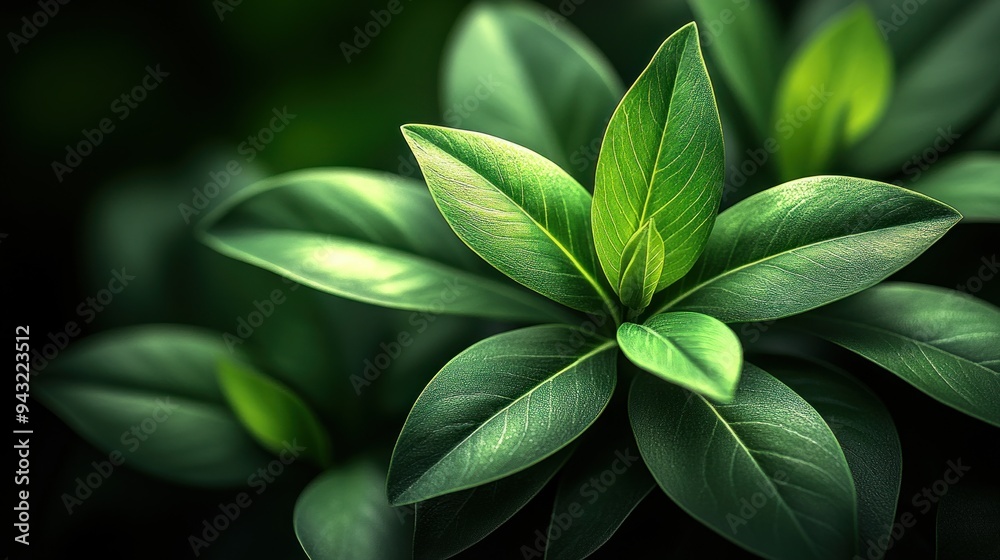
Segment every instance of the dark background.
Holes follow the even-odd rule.
[[[163,220],[169,237],[186,235],[176,204],[191,202],[192,192],[238,154],[239,143],[268,123],[272,109],[285,107],[297,116],[235,181],[314,165],[366,167],[406,173],[410,155],[397,127],[408,122],[441,122],[438,95],[440,55],[452,25],[466,2],[403,0],[404,11],[348,64],[339,47],[386,2],[243,2],[219,17],[212,2],[118,3],[71,0],[14,54],[5,43],[2,115],[5,155],[0,254],[3,269],[6,325],[30,324],[36,341],[78,317],[75,308],[104,285],[112,268],[135,265],[110,260],[109,235],[126,246],[130,236],[102,230],[110,199],[153,187],[168,195],[154,213],[135,211],[136,221]],[[36,558],[65,558],[84,551],[108,558],[188,558],[187,537],[221,501],[231,501],[236,492],[185,489],[123,468],[70,517],[58,499],[100,454],[37,404],[33,407],[32,546]],[[874,387],[892,411],[903,440],[905,476],[899,513],[908,510],[910,497],[939,478],[952,458],[974,465],[970,478],[1000,472],[996,430],[936,403],[900,381],[860,361],[848,359],[852,371]],[[665,37],[691,17],[681,2],[586,0],[567,17],[607,55],[626,84],[631,83]],[[689,518],[658,491],[640,506],[605,551],[606,557],[659,558],[740,557],[744,554]],[[299,488],[316,473],[304,470],[285,477],[261,501],[203,556],[218,558],[303,557],[291,531],[291,510]],[[202,314],[206,294],[199,287],[197,261],[182,260],[150,281],[169,284],[186,305],[162,306],[125,298],[82,329],[79,339],[112,327],[145,322],[176,322],[220,328],[232,319]],[[994,227],[963,225],[923,258],[934,266],[910,267],[899,276],[950,287],[976,273],[979,257],[997,251]],[[547,509],[527,510],[467,557],[520,557],[502,546],[529,540],[533,529],[546,526]],[[116,126],[78,167],[58,181],[51,165],[107,116]],[[170,74],[121,122],[110,107],[114,99],[141,82],[147,64]],[[934,513],[924,515],[893,552],[897,558],[932,558]],[[21,18],[40,10],[36,2],[4,3],[3,32],[21,32]],[[998,286],[988,284],[980,296],[997,303]],[[798,2],[780,2],[786,20]],[[541,2],[556,11],[559,1]]]

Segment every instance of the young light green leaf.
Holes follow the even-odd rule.
[[[601,423],[588,431],[586,438],[567,466],[562,470],[544,551],[546,560],[569,560],[587,557],[607,542],[656,484],[641,458],[624,409],[610,411],[616,413],[609,423],[602,417]],[[522,557],[536,557],[533,552],[542,552],[522,549]]]
[[[827,176],[796,180],[764,191],[741,201],[721,214],[701,258],[688,275],[664,293],[667,303],[658,309],[695,311],[711,315],[727,323],[771,320],[800,313],[842,298],[876,284],[920,255],[960,219],[960,215],[949,207],[917,193],[888,184],[856,178]]]
[[[387,504],[383,491],[384,472],[366,463],[355,463],[346,467],[328,471],[311,483],[300,495],[293,514],[296,535],[307,556],[312,560],[399,560],[410,558],[405,527],[397,513]]]
[[[621,287],[622,258],[627,242],[653,217],[667,256],[656,289],[662,289],[686,273],[698,257],[712,228],[721,198],[724,168],[722,131],[711,83],[700,50],[697,26],[689,24],[670,36],[663,44],[616,109],[607,130],[598,160],[592,220],[597,252],[602,267],[613,287]]]
[[[869,7],[862,3],[857,3],[829,21],[808,40],[786,67],[777,90],[774,120],[775,131],[783,140],[777,156],[782,175],[786,180],[824,172],[838,151],[857,142],[877,124],[889,101],[892,90],[893,70],[892,55],[881,35]]]
[[[607,308],[614,314],[618,311],[598,276],[592,235],[587,223],[592,198],[575,180],[553,163],[526,148],[485,134],[423,125],[405,125],[402,130],[421,167],[435,202],[457,235],[486,261],[516,281],[549,298],[577,310],[595,313]]]
[[[559,325],[542,325],[497,335],[475,344],[452,360],[434,377],[417,400],[404,425],[393,454],[387,487],[390,504],[403,505],[489,483],[524,469],[544,459],[574,440],[600,415],[612,395],[616,381],[615,342],[590,335],[580,329]]]
[[[301,453],[325,468],[330,464],[330,442],[328,434],[312,411],[298,396],[285,386],[248,366],[233,360],[226,360],[219,364],[218,371],[219,383],[228,402],[243,425],[266,448],[277,455],[292,445],[304,448]]]
[[[641,455],[661,488],[683,509],[722,536],[755,553],[768,558],[796,560],[807,558],[838,560],[851,557],[856,541],[856,494],[849,467],[835,436],[817,412],[803,399],[767,373],[747,363],[735,398],[731,404],[719,405],[679,387],[650,376],[636,376],[629,395],[629,411]]]
[[[742,108],[748,115],[762,138],[771,133],[767,122],[771,115],[773,92],[777,78],[778,63],[781,59],[777,40],[780,36],[777,25],[777,18],[769,2],[741,0],[688,0],[688,4],[696,16],[700,26],[705,32],[701,43],[708,49],[726,81]]]
[[[372,304],[402,309],[526,321],[549,320],[565,316],[555,307],[529,293],[472,272],[476,259],[449,231],[425,189],[419,183],[384,173],[346,169],[317,169],[283,174],[253,185],[227,201],[202,224],[202,239],[207,245],[228,256],[271,271],[322,291]]]
[[[935,161],[945,151],[949,150],[984,113],[997,105],[997,96],[1000,91],[1000,72],[995,71],[996,62],[994,53],[1000,52],[1000,34],[996,33],[997,23],[1000,19],[1000,2],[989,0],[977,0],[962,10],[951,2],[942,9],[959,14],[944,26],[939,20],[933,22],[931,40],[924,39],[921,50],[902,67],[895,92],[879,127],[852,150],[847,159],[866,174],[893,172],[903,165],[923,165]]]
[[[433,560],[449,558],[477,543],[501,526],[534,498],[565,463],[575,446],[569,445],[536,465],[505,478],[466,490],[449,494],[418,503],[416,507],[416,524],[414,536],[414,560]]]
[[[996,530],[1000,525],[1000,491],[995,482],[988,486],[979,484],[970,486],[964,481],[949,488],[947,494],[941,497],[937,512],[936,540],[937,560],[994,560],[1000,556],[1000,533]]]
[[[941,201],[953,207],[961,213],[965,222],[1000,222],[1000,154],[993,152],[962,153],[943,161],[937,166],[930,169],[924,177],[919,177],[920,171],[916,166],[909,169],[917,175],[913,188],[923,194]]]
[[[842,448],[849,466],[857,489],[860,550],[864,551],[871,543],[885,542],[894,522],[901,481],[902,453],[900,441],[891,416],[877,396],[861,383],[843,372],[801,360],[778,360],[768,359],[761,364],[816,409],[831,428]]]
[[[741,344],[735,333],[725,324],[710,316],[689,312],[655,314],[643,324],[623,323],[618,330],[618,342],[623,352],[633,363],[666,380],[721,402],[731,401],[736,390],[743,361]]]
[[[452,127],[478,131],[506,139],[535,151],[568,171],[584,184],[591,183],[594,160],[587,155],[596,150],[607,123],[624,90],[613,69],[601,53],[581,34],[560,16],[529,4],[480,3],[469,8],[456,25],[456,30],[446,49],[443,87],[444,123]]]
[[[651,301],[661,275],[665,259],[663,241],[655,225],[655,220],[649,219],[633,236],[625,246],[622,256],[621,274],[621,283],[618,289],[622,302],[627,306],[638,311],[645,309]]]
[[[966,294],[936,287],[902,283],[886,283],[869,289],[843,301],[813,312],[797,320],[798,326],[861,355],[883,367],[942,403],[996,426],[1000,426],[1000,309]]]
[[[247,476],[271,460],[245,431],[228,406],[216,380],[215,367],[229,355],[221,337],[199,329],[162,326],[144,326],[100,334],[75,344],[42,371],[35,370],[38,380],[33,394],[84,438],[104,453],[121,458],[130,467],[164,479],[181,483],[208,487],[245,485]]]

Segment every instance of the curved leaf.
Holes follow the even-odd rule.
[[[309,485],[298,498],[293,515],[296,536],[310,560],[400,560],[410,558],[404,525],[399,517],[385,501],[382,472],[367,463],[356,463],[351,465],[324,473]]]
[[[637,231],[626,245],[622,257],[622,274],[618,292],[624,305],[639,311],[645,309],[651,301],[662,273],[665,258],[663,241],[655,226],[655,220],[651,219]]]
[[[94,336],[76,344],[56,360],[36,382],[34,395],[85,439],[103,452],[121,454],[125,465],[155,476],[180,483],[212,487],[245,484],[247,476],[271,460],[254,442],[234,416],[220,390],[215,375],[217,364],[229,355],[221,337],[198,329],[167,326],[143,326]]]
[[[402,309],[516,320],[553,320],[560,312],[531,294],[467,271],[475,266],[475,257],[449,232],[427,193],[418,182],[383,173],[348,169],[318,169],[283,174],[252,185],[227,201],[202,224],[202,240],[215,250],[322,291],[368,303]]]
[[[803,316],[796,324],[804,329],[861,355],[894,373],[912,385],[941,402],[993,425],[1000,426],[1000,308],[962,293],[936,287],[902,283],[887,283],[872,288],[845,300]]]
[[[393,454],[387,487],[390,503],[398,506],[481,485],[513,474],[544,459],[575,439],[600,415],[612,395],[616,382],[615,343],[568,326],[545,325],[500,334],[475,344],[454,358],[434,377],[417,400],[404,425]]]
[[[877,124],[891,98],[893,77],[892,54],[882,37],[870,8],[861,2],[829,21],[811,37],[789,63],[784,72],[777,90],[774,120],[775,132],[784,139],[777,155],[783,177],[789,179],[825,172],[838,151],[855,143]]]
[[[848,465],[838,442],[819,414],[793,391],[763,371],[746,363],[734,402],[724,405],[714,404],[700,396],[650,376],[637,376],[629,394],[629,409],[640,452],[658,484],[682,508],[722,536],[755,553],[769,558],[797,560],[808,558],[838,560],[851,557],[856,539],[856,495]]]
[[[687,310],[709,314],[725,322],[749,322],[775,319],[800,313],[852,294],[879,282],[917,257],[961,218],[954,210],[922,195],[884,183],[855,178],[827,176],[795,180],[746,198],[720,215],[701,259],[687,276],[663,294],[668,301],[659,310]]]
[[[721,126],[712,88],[700,49],[697,27],[692,23],[678,30],[663,43],[647,67],[622,99],[609,124],[598,159],[592,220],[597,252],[602,268],[614,287],[620,286],[625,245],[653,217],[667,256],[657,286],[658,291],[681,277],[697,259],[712,228],[722,195],[724,160]]]
[[[864,551],[869,543],[878,543],[887,538],[894,522],[901,481],[902,453],[900,441],[891,415],[876,395],[859,381],[841,372],[800,360],[772,365],[766,362],[767,369],[816,409],[828,424],[840,443],[850,468],[857,489],[860,550]]]
[[[573,174],[580,182],[592,181],[593,157],[608,121],[624,90],[613,69],[600,51],[561,17],[529,4],[480,3],[470,8],[459,21],[445,53],[443,91],[444,124],[501,137],[535,151]]]
[[[219,383],[228,402],[244,426],[264,447],[277,454],[291,443],[304,447],[303,454],[311,458],[324,468],[330,465],[330,443],[328,434],[310,408],[294,393],[285,386],[248,366],[228,359],[218,366]]]
[[[565,463],[572,451],[572,445],[564,448],[538,464],[505,478],[466,490],[449,494],[418,503],[416,507],[416,525],[414,537],[414,559],[425,560],[450,558],[480,541],[506,522],[534,498]]]
[[[913,186],[914,190],[941,201],[953,207],[961,213],[965,222],[1000,222],[1000,154],[991,152],[961,154],[940,163],[921,178],[918,167],[910,168],[917,176]]]
[[[725,324],[709,316],[690,312],[656,314],[643,324],[623,323],[618,330],[618,342],[624,354],[635,364],[665,380],[709,397],[720,402],[728,402],[733,398],[742,368],[742,347],[736,334]]]
[[[403,132],[421,167],[435,202],[457,235],[486,261],[511,278],[546,297],[575,309],[594,313],[615,307],[597,274],[592,235],[587,225],[591,202],[590,194],[559,167],[534,152],[501,139],[478,133],[423,125],[405,125]]]

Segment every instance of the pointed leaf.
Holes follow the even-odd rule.
[[[953,207],[962,214],[964,222],[1000,222],[1000,154],[991,152],[961,154],[941,162],[938,166],[932,168],[921,178],[919,168],[915,166],[904,168],[904,173],[916,174],[913,189]]]
[[[399,516],[387,503],[384,496],[383,473],[373,466],[365,463],[355,463],[349,466],[325,472],[308,486],[299,497],[293,513],[295,532],[304,551],[311,560],[402,560],[410,557],[405,528]]]
[[[690,312],[656,314],[643,324],[623,323],[618,330],[618,341],[623,352],[633,363],[666,380],[721,402],[732,401],[742,367],[742,348],[736,334],[725,324],[709,316]]]
[[[878,123],[889,101],[893,78],[892,55],[878,28],[870,8],[861,2],[829,21],[810,38],[789,63],[778,86],[774,119],[775,133],[784,140],[777,155],[783,178],[787,180],[825,172],[838,151],[855,143]]]
[[[444,66],[444,121],[448,126],[472,130],[503,138],[533,150],[570,172],[584,184],[592,182],[594,161],[588,154],[595,152],[608,121],[623,92],[622,84],[603,54],[562,17],[529,4],[479,3],[468,9],[456,25],[456,30],[446,50]]]
[[[592,235],[588,227],[591,199],[589,193],[559,167],[536,153],[501,139],[477,133],[424,125],[405,125],[403,132],[421,167],[438,208],[458,236],[484,259],[509,277],[553,300],[578,310],[597,313],[613,304],[597,274]]]
[[[390,503],[398,506],[489,483],[517,472],[545,459],[575,439],[600,415],[612,395],[616,381],[615,343],[568,326],[542,325],[496,335],[474,345],[454,358],[434,377],[417,400],[404,425],[393,454],[387,486]]]
[[[416,525],[414,539],[414,559],[419,560],[431,560],[449,558],[477,543],[501,526],[534,498],[565,463],[574,447],[570,445],[536,465],[505,478],[483,485],[420,502],[416,506]]]
[[[942,403],[996,426],[1000,426],[1000,309],[986,302],[958,292],[936,287],[902,283],[887,283],[872,288],[845,300],[803,316],[795,323],[802,328],[859,354],[878,364]]]
[[[245,484],[247,476],[269,462],[270,458],[255,443],[231,411],[218,385],[215,372],[218,362],[230,356],[221,336],[199,329],[164,326],[143,326],[100,334],[75,344],[49,366],[37,379],[34,395],[85,439],[104,453],[122,455],[126,466],[170,481],[200,486],[234,486]],[[155,432],[137,431],[144,423],[155,426]]]
[[[685,274],[698,257],[712,228],[721,198],[723,180],[724,160],[721,126],[712,88],[700,50],[697,26],[689,24],[670,36],[662,45],[615,111],[607,130],[598,160],[592,220],[597,252],[602,267],[613,286],[621,286],[621,263],[626,243],[653,217],[667,256],[657,288],[661,289]]]
[[[689,274],[664,294],[667,303],[659,308],[702,312],[726,322],[749,322],[775,319],[799,313],[847,296],[879,282],[917,257],[961,218],[953,209],[922,195],[884,183],[855,178],[829,176],[800,179],[769,189],[742,201],[721,214],[703,255]]]
[[[222,361],[218,368],[219,383],[228,402],[244,426],[265,448],[277,454],[286,448],[289,443],[304,447],[303,454],[323,467],[328,467],[330,460],[330,437],[311,409],[294,393],[284,385],[244,364],[232,360]]]
[[[417,182],[383,173],[346,169],[318,169],[282,174],[251,186],[226,202],[202,224],[202,239],[210,247],[230,257],[258,266],[319,290],[352,299],[393,308],[515,320],[553,320],[560,312],[531,294],[472,272],[476,258],[454,238],[437,212],[427,191]]]
[[[651,219],[633,235],[632,239],[626,244],[622,257],[622,271],[621,284],[618,291],[624,304],[633,309],[641,311],[649,305],[655,292],[663,267],[665,257],[664,252],[663,241],[655,226],[655,220]]]
[[[768,558],[796,560],[807,558],[838,560],[851,557],[856,539],[856,495],[848,465],[836,438],[819,414],[793,391],[759,368],[746,363],[734,402],[724,405],[715,404],[696,394],[650,376],[636,376],[629,397],[629,409],[640,452],[658,484],[682,508],[722,536],[755,553]]]

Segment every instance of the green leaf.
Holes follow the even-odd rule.
[[[780,54],[777,40],[780,36],[777,25],[777,18],[769,2],[721,0],[688,0],[688,4],[696,16],[701,28],[707,30],[702,40],[738,101],[762,137],[770,134],[768,120],[771,116],[773,92],[777,79],[777,71]]]
[[[615,342],[598,337],[565,325],[542,325],[497,335],[475,344],[454,358],[434,377],[417,400],[404,425],[393,454],[387,487],[390,503],[398,506],[481,485],[513,474],[543,460],[575,439],[600,415],[612,395],[616,381]]]
[[[38,376],[34,395],[85,439],[104,453],[121,455],[125,465],[164,479],[185,484],[210,487],[245,485],[246,478],[271,460],[245,431],[226,403],[217,383],[215,369],[219,361],[229,356],[221,336],[197,329],[165,326],[143,326],[96,335],[73,345]]]
[[[534,152],[501,139],[478,133],[423,125],[405,125],[403,132],[421,167],[432,195],[442,214],[459,237],[485,260],[516,281],[555,301],[581,311],[597,313],[606,308],[616,314],[615,305],[600,282],[597,274],[592,235],[587,222],[592,198],[576,181],[557,166]]]
[[[366,463],[356,463],[346,467],[326,472],[310,484],[299,497],[293,515],[296,534],[303,549],[311,560],[388,560],[409,558],[405,527],[397,513],[386,503],[383,484],[384,478],[380,470]]]
[[[860,382],[844,373],[801,360],[793,360],[771,365],[770,361],[764,363],[768,370],[816,409],[827,423],[839,441],[848,463],[857,489],[860,551],[864,551],[869,543],[877,543],[888,537],[894,521],[901,481],[902,453],[900,442],[892,417],[878,397]]]
[[[284,174],[257,183],[230,199],[203,223],[203,242],[221,253],[271,271],[321,291],[364,302],[394,308],[524,321],[551,320],[560,312],[529,293],[470,272],[477,260],[449,231],[425,189],[415,181],[372,171],[345,169],[317,169]]]
[[[733,398],[738,382],[743,360],[741,344],[735,333],[723,323],[710,316],[689,312],[655,314],[642,324],[624,323],[618,329],[618,342],[624,354],[636,365],[670,382],[701,394],[720,402],[728,402]]]
[[[1000,309],[981,300],[948,289],[905,283],[887,283],[872,288],[845,300],[802,317],[796,324],[802,328],[859,354],[883,367],[942,403],[996,426],[1000,426]]]
[[[789,63],[784,72],[777,90],[774,120],[775,131],[782,139],[781,148],[777,155],[783,178],[790,179],[825,172],[839,151],[857,142],[877,124],[889,101],[892,91],[893,71],[892,54],[882,37],[869,7],[860,2],[829,21],[810,38]]]
[[[564,448],[538,464],[505,478],[483,485],[420,502],[416,506],[416,525],[414,537],[414,559],[419,560],[428,560],[449,558],[477,543],[501,526],[534,498],[566,462],[572,451],[572,445]]]
[[[722,536],[755,553],[768,558],[798,560],[805,558],[838,560],[851,557],[856,539],[856,494],[847,462],[835,436],[817,412],[803,399],[767,373],[746,363],[734,402],[724,405],[715,404],[698,395],[650,376],[636,376],[629,395],[629,410],[640,452],[658,484],[683,509]]]
[[[913,166],[907,170],[916,175],[913,189],[948,204],[960,212],[965,222],[1000,222],[1000,154],[992,152],[980,152],[959,154],[942,162],[928,171],[927,175],[921,178],[919,168]]]
[[[587,557],[607,542],[636,507],[650,492],[656,484],[641,458],[623,408],[619,416],[617,409],[611,425],[604,423],[588,431],[587,438],[561,473],[544,553],[546,560],[567,560]],[[522,556],[535,557],[528,554],[522,549]]]
[[[221,363],[218,368],[219,383],[228,402],[241,422],[262,446],[276,454],[284,450],[290,442],[305,448],[303,453],[325,468],[330,464],[330,443],[328,434],[312,411],[298,396],[285,386],[248,366],[233,360],[228,360]]]
[[[1000,556],[1000,535],[997,530],[1000,525],[1000,488],[994,485],[990,486],[978,485],[969,486],[967,481],[949,487],[947,494],[941,497],[937,512],[937,553],[936,558],[940,560],[994,560]]]
[[[448,126],[478,131],[506,139],[535,151],[573,174],[581,183],[592,181],[593,158],[607,122],[624,90],[613,69],[601,53],[582,35],[559,16],[535,6],[526,4],[481,3],[473,6],[462,16],[446,49],[443,87],[444,121]]]
[[[671,35],[661,46],[648,66],[625,95],[610,121],[598,160],[592,220],[597,252],[602,267],[613,286],[621,286],[624,248],[636,233],[653,217],[667,256],[657,286],[658,291],[681,277],[697,259],[712,228],[721,198],[723,182],[724,158],[721,126],[712,88],[700,50],[697,26],[689,24]]]
[[[1000,88],[1000,72],[996,72],[996,52],[1000,52],[1000,34],[996,33],[997,23],[1000,19],[1000,3],[990,0],[974,1],[946,25],[935,19],[931,39],[923,41],[921,50],[901,68],[895,92],[880,126],[850,152],[848,161],[866,174],[891,172],[903,165],[933,163],[944,152],[954,148],[954,143],[979,121],[987,111],[996,106]],[[945,9],[952,13],[959,10],[950,2]]]
[[[622,273],[618,292],[623,303],[633,309],[641,311],[649,305],[655,292],[663,267],[665,257],[663,241],[655,225],[655,220],[650,219],[633,236],[626,245],[622,257]]]
[[[742,201],[721,214],[701,258],[687,276],[663,294],[668,302],[659,308],[702,312],[728,323],[763,321],[797,314],[844,297],[874,285],[916,258],[961,218],[953,209],[919,194],[888,184],[856,178],[827,176],[800,179],[767,190]]]

